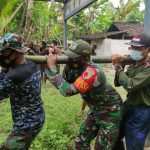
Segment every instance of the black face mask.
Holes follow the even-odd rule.
[[[9,58],[12,54],[13,53],[9,54],[8,56],[0,55],[0,65],[1,67],[9,69],[10,67],[14,66],[15,62],[18,57],[17,56],[14,60],[10,60]]]
[[[81,62],[81,59],[77,61],[74,61],[71,59],[70,58],[68,64],[70,69],[74,70],[82,68],[83,66]]]

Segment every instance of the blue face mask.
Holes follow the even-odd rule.
[[[130,53],[131,58],[136,61],[142,60],[144,56],[143,56],[141,51],[133,50],[131,50]]]

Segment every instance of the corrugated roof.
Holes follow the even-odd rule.
[[[127,33],[127,31],[115,31],[111,32],[105,32],[97,34],[87,35],[83,35],[78,38],[89,40],[92,39],[104,39],[108,37],[112,37],[111,36],[120,34]]]
[[[144,25],[140,23],[134,23],[118,22],[114,22],[110,27],[107,32],[100,33],[96,34],[86,35],[81,35],[79,38],[87,40],[96,39],[102,39],[116,35],[124,34],[126,38],[127,37],[131,37],[142,33],[144,28]]]
[[[108,32],[111,32],[115,30],[116,32],[117,30],[114,29],[118,29],[118,32],[119,31],[129,30],[130,28],[130,32],[127,33],[130,34],[132,36],[138,35],[139,34],[143,32],[144,28],[144,24],[140,23],[136,23],[128,22],[130,23],[126,22],[114,22],[110,27],[108,30]]]

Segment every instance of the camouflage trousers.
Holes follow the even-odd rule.
[[[22,134],[18,134],[11,132],[13,133],[10,133],[8,137],[5,142],[4,142],[0,148],[0,150],[28,150],[33,140],[34,140],[38,133],[34,133]]]
[[[92,114],[88,114],[87,117],[84,122],[81,126],[79,133],[80,134],[76,137],[75,144],[75,150],[90,150],[90,144],[93,139],[96,138],[95,145],[95,150],[117,150],[113,148],[117,139],[119,132],[120,124],[122,116],[122,112],[113,112],[115,113],[111,115],[105,114],[101,115],[97,115],[93,113]]]

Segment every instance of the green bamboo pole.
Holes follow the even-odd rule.
[[[26,59],[34,62],[38,64],[46,64],[46,56],[39,56],[25,55],[25,57]],[[112,63],[111,56],[104,57],[96,56],[91,56],[92,61],[95,63]],[[57,56],[57,63],[60,64],[64,64],[68,62],[68,56]],[[128,56],[124,56],[123,58],[123,62],[128,63],[130,63],[134,61]]]

